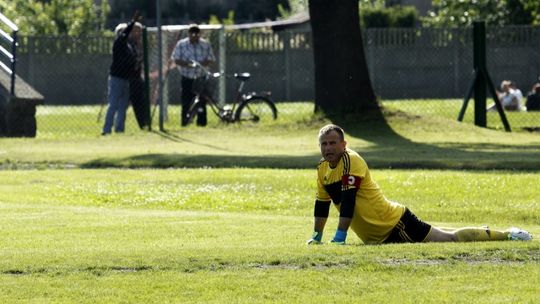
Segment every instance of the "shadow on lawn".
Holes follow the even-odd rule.
[[[166,131],[158,131],[152,130],[151,132],[160,136],[168,140],[179,143],[188,143],[195,144],[208,147],[216,150],[227,151],[229,150],[227,150],[215,145],[207,144],[199,142],[195,142],[191,140],[184,138],[181,137],[173,133]]]
[[[373,143],[374,147],[357,151],[364,157],[370,166],[374,168],[449,169],[487,170],[492,169],[533,171],[540,170],[540,145],[532,145],[525,147],[519,147],[501,144],[450,143],[445,145],[436,145],[414,142],[396,133],[387,122],[385,118],[372,115],[373,118],[364,120],[360,122],[345,122],[343,127],[349,135]],[[401,112],[385,113],[385,116],[402,115],[401,119],[413,120],[420,117],[411,116]]]
[[[518,149],[514,146],[491,144],[468,144],[450,143],[444,147],[421,143],[417,143],[403,137],[394,131],[384,118],[372,116],[368,119],[349,121],[341,124],[349,136],[357,138],[370,142],[373,146],[366,148],[350,147],[362,155],[366,160],[371,168],[436,169],[454,169],[487,170],[491,169],[535,171],[540,169],[540,145],[527,146]],[[144,154],[123,158],[101,158],[85,163],[82,167],[113,167],[136,168],[146,167],[161,168],[181,167],[194,168],[208,167],[219,168],[226,168],[243,167],[247,168],[314,169],[320,158],[320,154],[307,154],[302,156],[232,155],[228,153],[199,155],[165,154],[157,153],[153,154]],[[195,143],[190,140],[182,138],[174,134],[165,132],[154,132],[167,139],[175,142]],[[401,112],[391,112],[384,115],[406,115],[398,119],[418,119],[418,117],[410,116]],[[202,144],[217,151],[227,152],[224,148],[210,144]]]
[[[246,156],[224,155],[212,155],[206,154],[196,155],[168,154],[161,154],[143,154],[125,158],[102,158],[93,160],[82,165],[82,167],[87,168],[119,167],[126,168],[143,168],[147,167],[152,168],[203,168],[207,167],[212,168],[264,168],[287,169],[295,169],[314,168],[321,156],[317,155],[293,156]]]

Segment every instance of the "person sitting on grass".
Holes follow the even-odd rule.
[[[526,107],[527,111],[540,111],[540,83],[536,83],[533,87],[531,93],[527,96]]]
[[[508,80],[503,80],[500,86],[501,92],[497,92],[499,100],[504,110],[509,111],[520,111],[521,109],[520,100],[516,94],[516,91],[511,89],[511,84],[512,82]],[[496,111],[496,105],[494,104],[487,108],[488,111]],[[518,92],[521,94],[521,91]]]
[[[324,229],[329,213],[331,202],[340,212],[337,230],[331,242],[335,244],[345,244],[349,226],[365,244],[420,242],[457,242],[480,241],[517,240],[527,241],[532,239],[532,235],[526,231],[516,228],[511,228],[505,231],[492,230],[486,227],[470,227],[452,230],[437,228],[419,219],[405,206],[386,199],[381,190],[372,178],[366,162],[359,154],[347,148],[343,128],[330,123],[319,130],[319,140],[320,150],[323,158],[318,165],[317,193],[314,209],[314,231],[311,239],[307,240],[307,244],[321,244]]]

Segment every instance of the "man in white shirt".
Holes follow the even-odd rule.
[[[196,24],[189,26],[188,33],[188,37],[182,39],[178,41],[172,54],[171,59],[176,63],[181,75],[182,97],[181,126],[187,125],[187,113],[191,103],[195,95],[192,91],[193,84],[196,79],[204,76],[204,72],[198,67],[191,66],[192,61],[198,61],[202,66],[207,66],[214,62],[215,58],[210,43],[200,37],[200,29]],[[207,115],[205,103],[201,99],[201,107],[198,111],[197,118],[197,126],[205,126],[207,123]]]

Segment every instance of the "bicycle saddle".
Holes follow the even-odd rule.
[[[246,73],[234,73],[234,77],[240,80],[244,80],[244,81],[249,79],[250,77],[250,73],[244,72]]]

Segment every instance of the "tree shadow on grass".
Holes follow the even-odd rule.
[[[517,148],[514,146],[502,144],[486,144],[452,143],[437,145],[414,142],[398,134],[387,122],[386,118],[371,114],[368,118],[358,121],[345,121],[342,126],[348,135],[372,143],[373,147],[357,151],[366,159],[371,168],[400,168],[451,169],[487,170],[491,169],[535,171],[540,169],[540,144]],[[405,119],[418,119],[401,112],[393,112],[384,115],[406,115]]]
[[[90,161],[82,165],[83,168],[105,168],[110,167],[133,168],[264,168],[287,169],[296,169],[315,168],[320,155],[290,156],[254,156],[232,155],[218,155],[202,154],[198,155],[168,154],[158,154],[144,154],[121,158],[101,158]]]
[[[223,149],[223,147],[218,146],[204,143],[200,142],[201,141],[196,142],[192,140],[184,138],[181,137],[173,133],[166,131],[156,131],[152,130],[151,132],[160,136],[165,139],[175,142],[180,143],[188,143],[195,144],[208,147],[209,148],[216,149],[214,150],[228,151],[227,149]]]
[[[492,169],[534,171],[540,170],[540,145],[534,145],[517,149],[515,146],[500,144],[470,144],[450,143],[444,146],[413,142],[397,133],[387,122],[385,118],[372,115],[365,119],[351,119],[339,124],[345,129],[347,136],[356,138],[372,143],[369,147],[350,147],[362,155],[366,160],[371,168],[433,169],[454,169],[487,170]],[[227,150],[222,147],[199,141],[195,142],[167,132],[154,132],[164,138],[176,142],[203,145],[213,149],[218,152],[213,154],[189,155],[175,153],[167,154],[163,153],[143,154],[120,158],[101,158],[90,161],[81,166],[87,168],[120,167],[127,168],[199,168],[203,167],[222,168],[231,168],[240,167],[249,168],[314,169],[321,156],[317,153],[311,153],[300,156],[282,155],[230,155]],[[407,115],[403,113],[385,113],[385,115]],[[417,117],[409,116],[404,119],[417,119]]]

